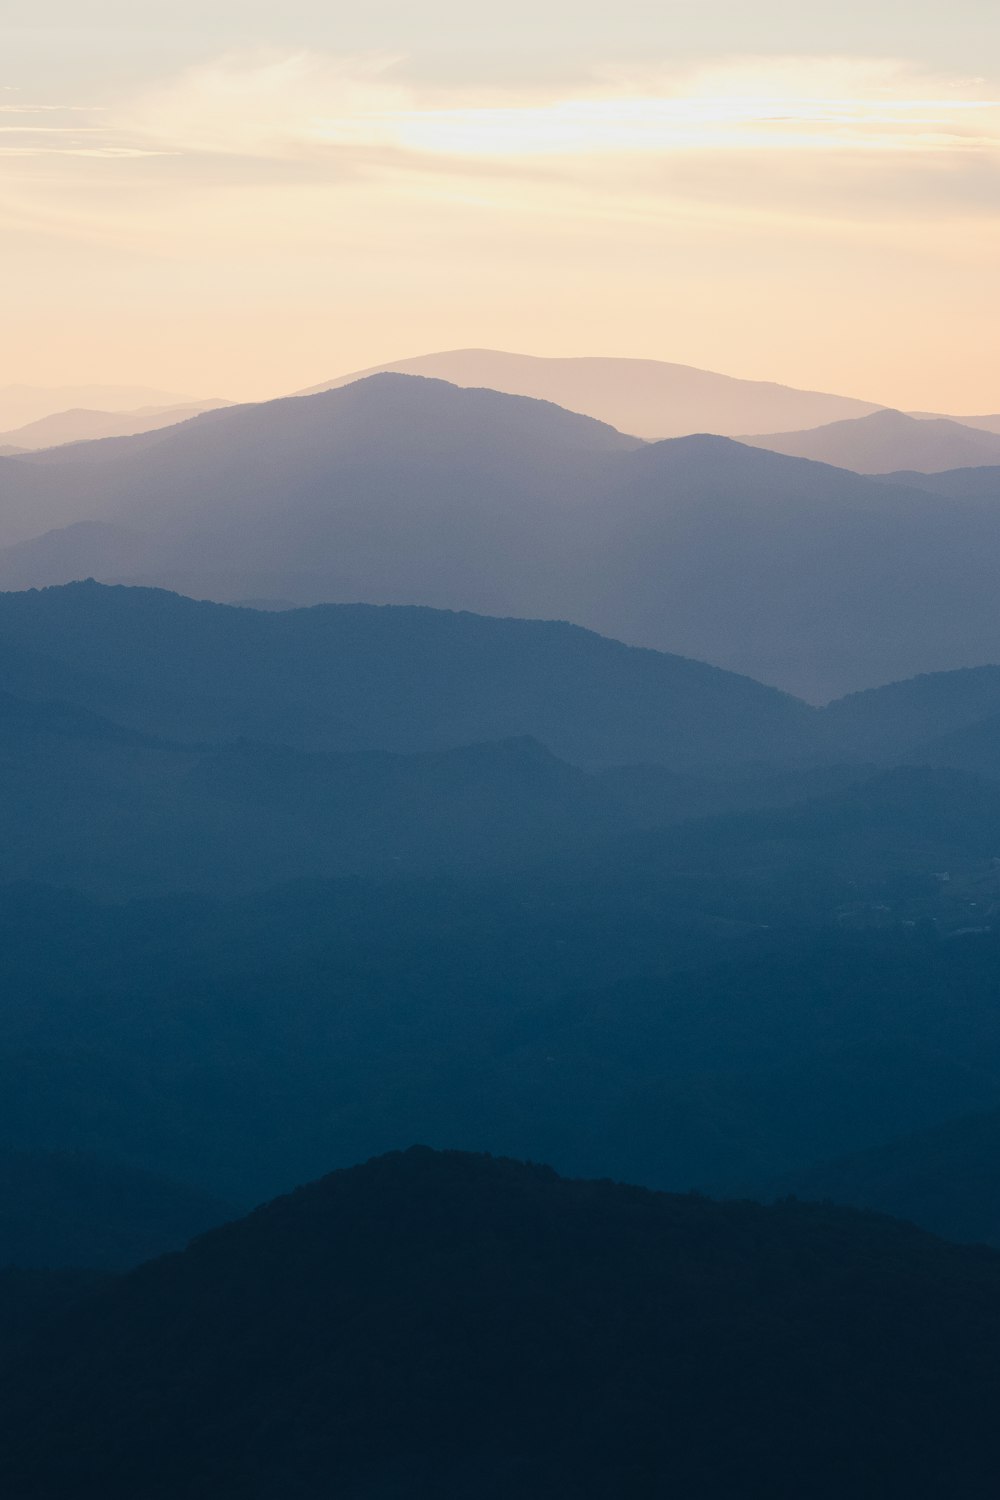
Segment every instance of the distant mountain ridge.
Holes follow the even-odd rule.
[[[814,825],[827,836],[837,825],[912,828],[912,809],[923,799],[928,827],[965,828],[968,804],[979,796],[981,837],[990,839],[988,809],[998,792],[897,775],[898,795],[875,775],[883,768],[926,767],[1000,780],[1000,667],[920,678],[840,700],[821,710],[704,664],[628,647],[569,626],[395,607],[335,606],[267,612],[195,601],[161,592],[85,583],[0,596],[0,751],[6,836],[0,856],[0,881],[48,881],[114,897],[186,889],[227,894],[298,878],[511,868],[607,848],[633,830],[764,807],[774,829]]]
[[[0,595],[0,706],[0,724],[15,724],[18,714],[46,714],[55,725],[74,713],[73,732],[153,737],[148,743],[211,746],[245,739],[312,752],[381,751],[405,755],[530,736],[573,765],[596,768],[644,763],[688,772],[757,762],[783,766],[920,764],[964,766],[947,758],[946,742],[983,732],[1000,714],[1000,665],[923,675],[844,697],[818,709],[750,679],[699,662],[621,643],[568,624],[398,606],[330,605],[274,610],[199,601],[160,590],[102,585],[92,581]]]
[[[742,437],[747,444],[783,454],[829,464],[866,474],[883,475],[904,471],[931,473],[1000,464],[1000,434],[965,426],[954,420],[939,418],[916,419],[901,412],[888,410],[807,430]]]
[[[1000,434],[1000,414],[969,415],[962,414],[948,417],[945,419],[954,421],[965,427],[977,429],[991,433]],[[945,414],[914,411],[907,414],[914,418],[935,420],[945,416]]]
[[[923,490],[928,493],[967,502],[992,504],[1000,500],[1000,465],[989,465],[982,467],[962,467],[934,473],[922,473],[910,470],[893,472],[879,477],[885,482]]]
[[[126,411],[107,411],[78,408],[50,414],[8,432],[0,432],[0,454],[9,449],[24,452],[67,444],[136,434],[178,424],[205,411],[216,409],[229,404],[219,399],[163,407],[149,407]]]
[[[653,441],[703,432],[735,436],[745,431],[766,431],[779,425],[806,426],[876,411],[878,405],[850,398],[800,390],[769,382],[744,380],[687,366],[646,359],[588,357],[556,358],[523,355],[484,349],[466,349],[425,355],[388,363],[338,377],[294,394],[311,395],[348,385],[374,374],[389,372],[437,378],[463,387],[484,387],[508,394],[544,400],[608,423],[622,431]]]
[[[17,698],[63,702],[166,740],[220,744],[242,737],[314,751],[428,751],[528,735],[541,740],[552,753],[582,766],[648,761],[679,766],[788,756],[810,732],[811,710],[781,692],[695,661],[629,647],[570,625],[393,606],[339,605],[267,612],[200,602],[161,591],[87,584],[0,595],[0,688]]]
[[[123,411],[149,407],[160,408],[188,404],[193,400],[190,396],[142,386],[93,384],[48,386],[15,383],[0,386],[0,429],[19,427],[71,408],[85,408],[112,411]]]

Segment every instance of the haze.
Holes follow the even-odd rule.
[[[0,31],[0,220],[4,344],[0,383],[136,383],[239,400],[274,395],[379,362],[448,347],[499,347],[546,355],[601,354],[653,357],[910,408],[967,413],[999,410],[997,266],[1000,244],[1000,78],[994,65],[1000,22],[992,3],[818,6],[717,4],[510,4],[491,16],[442,0],[420,7],[374,3],[355,14],[317,4],[130,4],[109,0],[79,7],[13,2]]]

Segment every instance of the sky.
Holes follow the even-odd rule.
[[[922,410],[1000,412],[1000,7],[995,0],[754,0],[508,0],[487,10],[466,0],[282,0],[0,0],[0,384],[143,383],[195,396],[258,399],[298,389],[351,370],[436,349],[477,346],[553,355],[596,354],[654,357]]]

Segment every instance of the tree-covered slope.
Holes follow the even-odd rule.
[[[136,1273],[85,1304],[8,1367],[1,1385],[7,1480],[18,1496],[62,1500],[161,1500],[352,1497],[581,1496],[792,1497],[991,1495],[1000,1451],[994,1411],[1000,1392],[1000,1257],[946,1245],[892,1221],[810,1206],[719,1205],[599,1183],[564,1182],[545,1168],[419,1149],[326,1178]]]

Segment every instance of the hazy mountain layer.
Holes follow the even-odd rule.
[[[366,873],[393,875],[448,867],[467,872],[532,862],[606,844],[632,824],[610,789],[553,756],[529,738],[403,757],[382,751],[318,754],[246,742],[212,749],[144,739],[100,719],[54,704],[25,702],[0,695],[0,763],[6,838],[0,854],[0,881],[44,881],[122,898],[178,890],[243,891],[291,879]]]
[[[130,411],[100,411],[79,408],[50,414],[24,426],[0,434],[0,453],[6,448],[23,452],[82,441],[132,435],[177,424],[207,410],[227,404],[216,400],[165,407],[151,407]]]
[[[991,724],[1000,714],[1000,666],[928,674],[840,699],[819,710],[741,677],[686,659],[632,648],[569,625],[408,608],[334,605],[270,611],[200,602],[161,591],[87,584],[0,595],[0,692],[7,693],[0,726],[16,754],[35,755],[35,733],[53,733],[52,749],[74,754],[95,737],[119,736],[129,748],[138,733],[171,743],[142,745],[142,756],[174,756],[177,765],[241,738],[304,752],[438,752],[483,742],[532,738],[573,766],[649,765],[688,773],[688,782],[649,780],[649,796],[682,799],[686,784],[695,805],[721,806],[711,780],[717,768],[766,763],[774,767],[920,763],[991,772],[991,760],[968,761],[966,744],[987,743]],[[783,800],[780,777],[758,778],[764,800]],[[626,796],[639,787],[633,775]]]
[[[845,697],[826,705],[821,714],[823,742],[830,753],[845,760],[891,762],[920,760],[926,751],[931,757],[929,764],[953,764],[963,769],[963,759],[949,762],[937,742],[950,735],[963,736],[1000,714],[1000,666],[984,666],[979,668],[923,675]]]
[[[1000,1258],[990,1252],[951,1247],[891,1220],[793,1204],[772,1208],[652,1195],[612,1184],[564,1182],[547,1170],[502,1160],[415,1150],[328,1177],[138,1272],[73,1309],[9,1367],[2,1382],[5,1465],[18,1494],[54,1500],[215,1497],[442,1497],[659,1496],[669,1491],[696,1500],[753,1492],[784,1500],[884,1494],[987,1500],[1000,1456],[994,1409],[1000,1393]]]
[[[963,415],[948,416],[944,419],[957,422],[965,427],[969,427],[996,434],[1000,434],[1000,414],[992,414],[970,415]],[[946,415],[941,413],[910,412],[908,415],[924,419],[936,419]]]
[[[190,402],[191,397],[144,387],[96,385],[46,387],[24,384],[0,385],[0,430],[21,426],[69,409],[82,408],[106,411],[127,411],[142,407],[159,407],[176,406]]]
[[[85,585],[0,596],[0,689],[18,698],[75,705],[142,732],[185,742],[230,742],[239,736],[314,751],[349,750],[428,751],[528,735],[576,766],[648,761],[691,767],[787,757],[807,743],[814,716],[806,705],[754,682],[690,660],[630,648],[570,625],[484,617],[423,609],[340,606],[273,612],[219,606],[158,591]]]
[[[0,1032],[0,1138],[34,1150],[81,1148],[242,1201],[410,1137],[545,1157],[570,1170],[728,1192],[766,1191],[778,1176],[1000,1103],[995,939],[989,932],[1000,914],[1000,782],[917,766],[875,773],[869,763],[927,756],[920,746],[990,731],[1000,689],[997,669],[920,679],[816,711],[706,668],[620,647],[575,629],[401,610],[335,608],[265,614],[92,584],[0,598],[0,674],[7,685],[50,697],[0,699],[5,840],[0,881],[48,881],[117,897],[175,890],[241,891],[297,878],[300,883],[224,905],[191,896],[105,908],[25,886],[0,900],[6,1007]],[[471,724],[544,729],[604,754],[651,747],[669,762],[583,774],[527,740],[457,749]],[[774,765],[708,764],[722,714],[737,757],[766,728]],[[336,873],[378,876],[307,887],[301,878]],[[313,748],[354,738],[369,746],[349,753]],[[614,741],[588,739],[591,724],[615,724]],[[270,744],[226,743],[249,728]],[[671,770],[696,745],[704,759]]]
[[[22,588],[84,577],[162,584],[201,597],[419,604],[525,617],[567,619],[625,640],[711,661],[816,699],[926,671],[977,664],[1000,657],[1000,604],[991,560],[1000,544],[1000,507],[975,498],[962,502],[706,436],[644,446],[599,424],[544,403],[386,374],[325,395],[209,413],[167,431],[0,460],[0,534],[11,540],[74,523],[0,555],[0,585]]]
[[[242,1202],[410,1137],[549,1159],[564,1169],[631,1178],[659,1186],[740,1192],[766,1188],[779,1176],[1000,1102],[996,933],[962,931],[995,926],[1000,903],[1000,787],[952,774],[910,769],[789,808],[737,813],[621,838],[485,878],[453,866],[420,877],[293,884],[224,904],[190,896],[113,907],[30,886],[7,888],[0,901],[6,1001],[0,1024],[0,1138],[33,1149],[76,1148],[179,1179]],[[206,819],[206,843],[221,835]]]
[[[811,426],[843,417],[859,416],[878,409],[876,405],[849,398],[799,390],[769,382],[743,380],[682,365],[642,359],[533,357],[496,351],[470,349],[419,356],[343,376],[298,394],[307,395],[344,386],[374,373],[389,371],[441,379],[463,387],[479,387],[545,400],[608,423],[621,430],[652,441],[704,432],[728,435],[771,430],[780,426]]]
[[[897,411],[880,411],[867,416],[834,423],[809,430],[743,437],[740,441],[775,452],[829,464],[867,474],[888,474],[899,471],[940,472],[961,468],[1000,464],[1000,434],[978,430],[948,419],[916,419]]]
[[[1000,668],[931,676],[855,696],[821,711],[700,664],[634,650],[567,626],[360,605],[265,613],[91,583],[0,598],[0,743],[5,829],[0,881],[46,881],[115,897],[288,885],[223,904],[193,895],[100,908],[65,893],[8,887],[0,901],[5,1003],[0,1034],[0,1139],[36,1150],[82,1149],[244,1200],[409,1138],[538,1156],[570,1170],[731,1192],[764,1191],[778,1176],[1000,1103],[995,927],[1000,913],[1000,784],[987,754],[1000,708]],[[948,769],[948,748],[985,779]],[[351,876],[311,886],[304,877]]]
[[[992,506],[1000,502],[1000,466],[989,465],[984,467],[960,468],[933,474],[923,474],[905,470],[882,476],[883,480],[910,488],[920,488],[929,493],[963,501],[980,501]]]
[[[1000,543],[1000,507],[979,501],[959,502],[714,438],[689,438],[642,448],[605,427],[541,403],[386,374],[328,395],[211,413],[164,432],[0,461],[0,530],[12,537],[75,519],[86,524],[16,547],[0,557],[0,583],[19,588],[86,576],[157,583],[207,597],[417,603],[539,618],[566,618],[618,637],[722,664],[817,699],[923,670],[971,665],[1000,655],[1000,606],[990,560]]]

